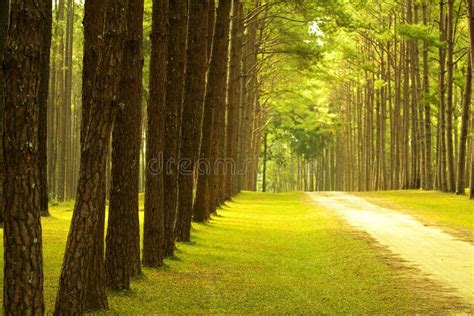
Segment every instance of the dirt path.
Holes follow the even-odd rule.
[[[414,264],[417,268],[433,279],[457,292],[458,296],[470,303],[474,302],[474,245],[459,240],[437,228],[426,226],[411,216],[375,205],[362,198],[344,193],[333,192],[329,193],[307,193],[311,198],[324,207],[334,211],[352,225],[365,231],[381,244],[403,259]]]

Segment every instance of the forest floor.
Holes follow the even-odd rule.
[[[376,242],[385,247],[392,253],[405,261],[407,265],[412,265],[422,273],[445,287],[467,302],[474,302],[474,245],[470,242],[461,240],[436,227],[428,226],[411,215],[403,213],[371,203],[365,199],[351,194],[339,192],[328,192],[326,193],[307,193],[320,205],[335,212],[356,228],[368,233]]]
[[[464,303],[430,279],[417,273],[416,269],[408,267],[371,239],[368,235],[346,223],[338,214],[312,201],[304,193],[276,194],[243,193],[219,211],[208,224],[194,224],[192,243],[178,243],[176,258],[165,261],[166,266],[160,269],[144,269],[143,276],[133,281],[129,292],[109,292],[110,313],[129,315],[159,313],[256,313],[303,314],[432,314],[469,311]],[[52,312],[73,204],[69,202],[50,207],[51,217],[43,219],[43,233],[46,312]]]

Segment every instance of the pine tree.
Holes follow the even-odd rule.
[[[175,223],[177,216],[178,186],[178,158],[179,153],[181,117],[184,93],[184,89],[186,54],[187,14],[187,0],[170,0],[169,11],[169,42],[174,44],[168,46],[168,62],[165,112],[164,161],[165,165],[164,182],[164,225],[165,229],[164,244],[165,255],[169,257],[173,256],[175,245]]]
[[[140,146],[142,120],[141,116],[143,51],[142,53],[143,37],[143,17],[144,5],[143,0],[129,0],[127,28],[127,35],[123,60],[120,86],[119,107],[112,135],[112,173],[107,234],[106,239],[106,279],[109,288],[117,290],[129,289],[131,277],[141,273],[140,254],[139,209],[138,193]]]
[[[93,75],[84,79],[85,85],[83,89],[83,111],[87,111],[83,127],[87,129],[81,132],[82,143],[80,173],[75,206],[64,257],[56,303],[55,314],[59,315],[75,313],[82,314],[86,309],[107,307],[103,298],[101,306],[92,306],[90,296],[105,293],[105,281],[101,275],[95,275],[95,287],[91,287],[92,271],[101,271],[103,267],[103,254],[94,250],[94,246],[103,245],[103,227],[102,220],[105,215],[105,175],[112,127],[115,115],[115,110],[119,104],[115,98],[119,95],[119,83],[126,33],[126,17],[128,6],[128,0],[118,0],[106,4],[86,2],[85,11],[85,27],[86,31],[84,57],[84,76]],[[95,72],[91,70],[96,63],[97,67]],[[89,59],[97,53],[97,59]],[[90,265],[93,261],[97,265]]]
[[[215,171],[213,167],[215,159],[213,154],[217,149],[218,143],[216,139],[218,135],[214,135],[215,131],[214,125],[221,121],[215,119],[218,114],[225,115],[225,101],[226,81],[221,78],[227,78],[227,70],[229,38],[231,1],[220,1],[218,6],[215,27],[209,70],[204,107],[204,112],[202,136],[201,140],[200,159],[207,162],[207,167],[199,171],[196,192],[196,196],[193,208],[193,220],[197,222],[208,221],[212,209],[215,204],[213,196],[214,184],[213,180]]]
[[[179,159],[180,163],[178,166],[178,183],[179,187],[178,202],[178,218],[176,224],[176,236],[181,241],[189,241],[190,239],[193,199],[194,175],[195,167],[199,154],[200,142],[195,140],[201,139],[202,116],[205,91],[205,83],[207,67],[207,55],[208,45],[207,40],[208,34],[209,6],[209,2],[205,0],[190,0],[189,7],[190,13],[188,29],[187,61],[185,83],[184,102],[181,125]]]
[[[143,265],[150,267],[158,267],[162,265],[164,254],[164,209],[164,187],[163,179],[165,170],[164,169],[163,155],[164,145],[164,109],[166,97],[167,62],[168,50],[168,31],[169,25],[168,20],[169,0],[153,0],[152,22],[150,74],[150,96],[147,108],[146,165],[146,179],[144,221],[143,254]]]
[[[47,62],[44,54],[51,48],[47,46],[51,39],[48,30],[51,19],[50,0],[30,0],[28,1],[16,1],[11,4],[10,25],[5,46],[3,63],[5,90],[3,119],[4,119],[3,147],[4,157],[4,196],[5,200],[4,219],[4,250],[5,254],[4,271],[4,313],[8,315],[40,315],[44,313],[42,240],[40,187],[41,183],[39,166],[40,158],[40,143],[38,129],[40,125],[40,111],[44,111],[41,102],[41,81],[43,77],[43,62]],[[0,8],[5,9],[3,4]]]

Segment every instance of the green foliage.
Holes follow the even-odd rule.
[[[447,46],[447,43],[439,40],[440,34],[438,30],[429,25],[415,24],[399,24],[396,30],[398,35],[410,39],[415,39],[427,41],[429,45],[438,48]]]
[[[284,56],[269,56],[262,68],[262,95],[268,98],[268,110],[270,122],[267,128],[271,136],[270,152],[278,152],[278,161],[269,162],[267,178],[271,187],[282,175],[292,182],[290,172],[286,169],[297,156],[311,158],[320,155],[329,144],[334,142],[338,132],[343,125],[348,92],[358,87],[363,90],[368,83],[377,91],[388,87],[387,74],[381,74],[381,57],[387,73],[387,53],[391,53],[390,72],[393,105],[395,68],[400,68],[404,59],[401,43],[418,43],[419,71],[423,70],[423,43],[427,44],[428,52],[430,92],[422,96],[431,105],[433,126],[437,126],[437,116],[439,100],[439,48],[446,47],[446,42],[441,41],[438,28],[439,2],[430,0],[416,1],[418,17],[413,23],[406,23],[406,2],[393,0],[374,1],[324,0],[287,1],[273,9],[287,19],[275,19],[268,27],[268,32],[281,35],[283,39],[278,46],[278,51],[289,53]],[[454,51],[456,64],[454,75],[454,91],[462,91],[464,84],[466,59],[463,55],[468,47],[468,33],[464,6],[461,1],[455,1],[456,39]],[[422,12],[424,4],[428,5],[428,23],[424,26]],[[459,114],[460,97],[454,99],[455,117]],[[309,32],[313,22],[321,32]],[[390,143],[387,132],[387,150]]]

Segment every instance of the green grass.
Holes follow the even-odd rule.
[[[436,307],[433,302],[416,290],[415,281],[401,276],[401,272],[386,263],[379,252],[365,240],[355,235],[349,227],[329,213],[304,202],[305,195],[297,193],[276,195],[268,194],[244,193],[222,210],[207,224],[194,225],[192,243],[178,244],[177,259],[166,261],[166,267],[157,270],[145,269],[143,277],[133,281],[130,292],[109,292],[110,313],[128,314],[173,313],[275,313],[384,314],[396,314],[432,312]],[[72,207],[71,202],[51,207],[51,217],[43,220],[46,311],[52,312]]]
[[[470,230],[474,229],[474,201],[470,200],[465,196],[460,196],[440,192],[432,191],[411,190],[409,191],[392,191],[356,193],[360,196],[367,198],[371,201],[379,205],[404,211],[416,216],[427,223],[458,229]]]

